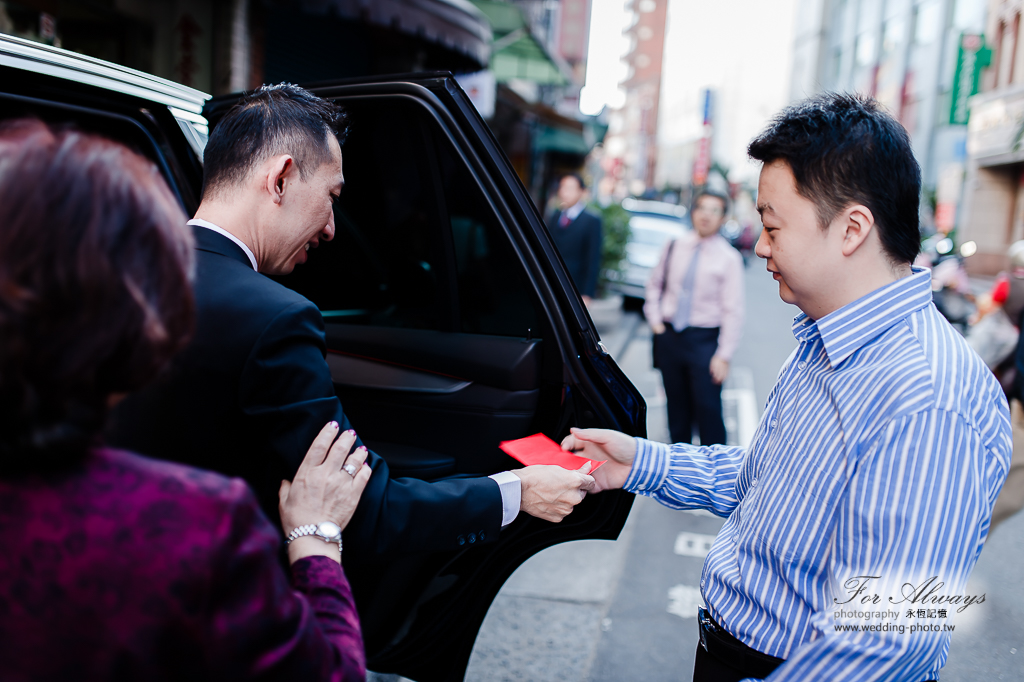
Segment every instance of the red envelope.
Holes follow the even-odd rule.
[[[591,462],[591,473],[605,463],[605,461],[595,461],[563,450],[559,445],[543,434],[539,433],[528,437],[516,440],[501,442],[500,447],[504,452],[526,465],[556,465],[571,470],[577,470],[587,462]]]

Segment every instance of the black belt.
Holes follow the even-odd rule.
[[[747,677],[762,679],[768,676],[785,661],[781,659],[760,652],[746,645],[731,635],[718,625],[705,608],[698,608],[698,622],[701,645],[707,653],[724,664],[740,671]]]

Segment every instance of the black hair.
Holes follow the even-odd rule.
[[[273,155],[287,153],[293,156],[301,178],[305,180],[323,164],[332,159],[327,136],[336,135],[340,145],[347,134],[347,115],[340,107],[293,84],[283,83],[275,85],[265,85],[243,96],[213,128],[204,152],[204,170],[203,197],[227,185],[241,183],[253,169]]]
[[[559,182],[567,178],[574,178],[578,183],[581,190],[587,190],[587,185],[583,178],[581,174],[576,172],[564,173],[560,178]]]
[[[711,190],[702,190],[697,195],[693,201],[691,207],[691,212],[697,207],[701,198],[706,197],[711,197],[722,202],[723,208],[723,216],[728,215],[731,203],[728,197],[724,194]]]
[[[894,263],[908,263],[914,260],[920,249],[919,214],[921,171],[913,153],[909,136],[901,124],[883,110],[874,99],[856,94],[824,93],[785,108],[748,147],[749,156],[766,164],[781,160],[789,164],[799,193],[816,204],[819,225],[824,230],[842,210],[854,203],[863,204],[872,212],[884,250]]]

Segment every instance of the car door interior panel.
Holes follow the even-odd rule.
[[[436,332],[431,330],[403,330],[330,324],[327,328],[328,361],[338,394],[365,442],[387,461],[394,476],[408,476],[432,480],[447,476],[489,474],[515,465],[497,446],[499,442],[528,435],[538,406],[540,340]]]

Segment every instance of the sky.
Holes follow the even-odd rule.
[[[629,46],[629,40],[621,33],[629,24],[631,14],[626,11],[626,0],[593,0],[591,10],[591,27],[588,53],[586,82],[581,92],[580,101],[581,112],[587,115],[597,115],[606,104],[610,109],[623,106],[625,94],[617,85],[627,77],[627,67],[622,60]]]
[[[669,0],[658,137],[663,148],[682,145],[701,135],[702,91],[710,87],[716,91],[716,116],[714,138],[714,157],[732,170],[730,180],[742,180],[757,175],[757,167],[746,160],[745,146],[787,102],[796,0]],[[627,74],[621,60],[629,41],[620,33],[630,20],[623,0],[593,0],[587,78],[579,106],[584,114],[597,114],[605,104],[614,109],[625,100],[618,84]]]

